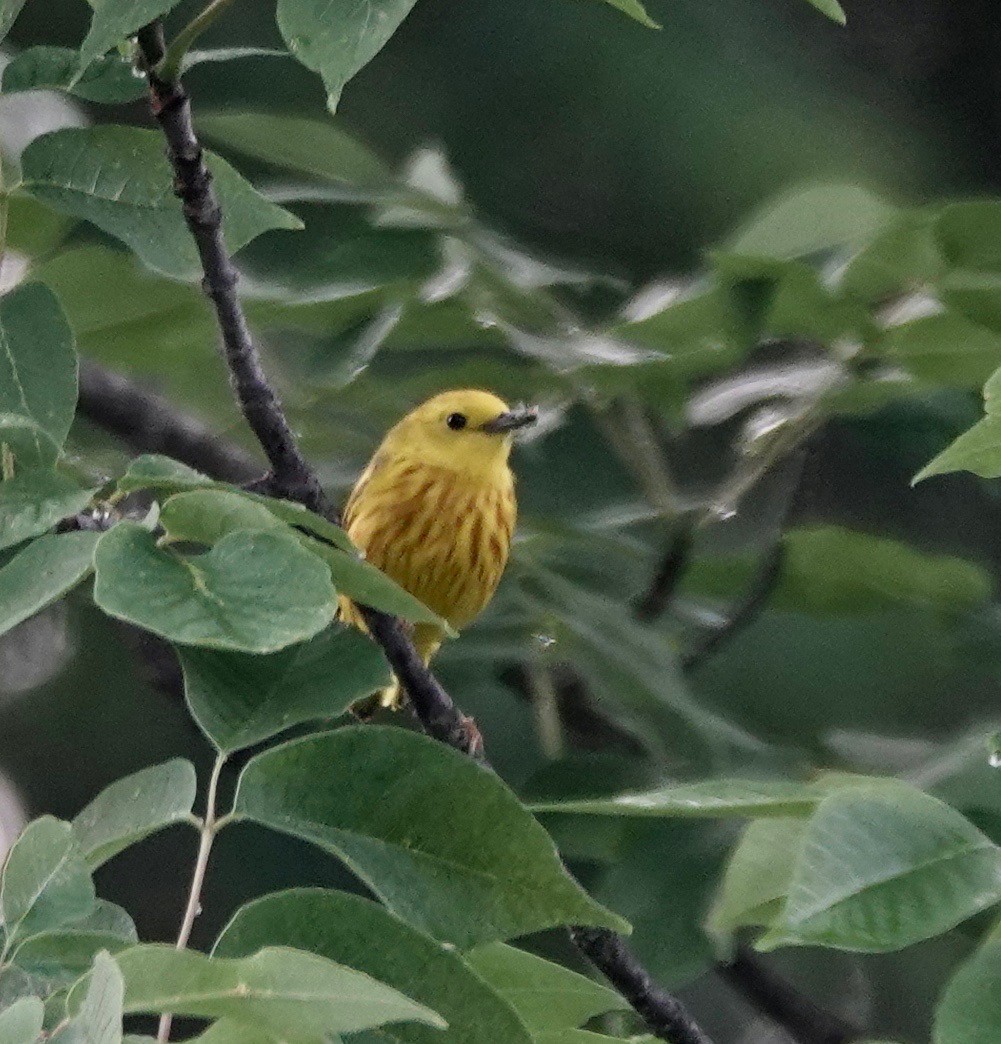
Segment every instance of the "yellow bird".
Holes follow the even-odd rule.
[[[524,407],[511,408],[493,393],[477,390],[457,390],[438,394],[413,410],[390,429],[352,491],[344,511],[343,526],[364,557],[458,630],[470,623],[489,603],[505,568],[516,517],[514,481],[509,462],[513,433],[537,420],[536,410]],[[446,636],[441,627],[420,622],[413,627],[413,642],[427,664]],[[340,598],[341,619],[364,629],[362,618],[351,600]],[[380,705],[395,708],[401,703],[398,681],[379,695]]]

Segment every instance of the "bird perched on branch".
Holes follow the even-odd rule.
[[[471,622],[488,605],[505,568],[516,517],[514,479],[508,463],[514,432],[536,422],[536,410],[521,406],[510,408],[494,394],[477,390],[455,390],[434,396],[400,420],[387,434],[352,491],[344,512],[343,527],[368,560],[458,630]],[[413,627],[413,643],[427,664],[446,636],[442,627],[420,622]],[[363,619],[351,600],[340,598],[341,619],[364,629]],[[378,705],[397,708],[402,700],[398,682],[379,694]]]

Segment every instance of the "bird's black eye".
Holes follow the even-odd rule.
[[[446,423],[449,428],[456,431],[464,429],[467,425],[467,417],[461,413],[450,413],[446,419]]]

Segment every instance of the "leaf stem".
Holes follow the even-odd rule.
[[[183,950],[187,946],[195,920],[200,911],[201,895],[214,839],[225,818],[216,821],[216,810],[218,784],[222,769],[226,761],[226,755],[221,753],[217,756],[210,775],[206,797],[205,815],[201,825],[200,841],[187,902],[176,944],[177,950]],[[169,1039],[173,1015],[165,1012],[161,1017],[157,1037],[158,1044],[165,1044]]]
[[[192,45],[224,12],[232,4],[234,0],[211,0],[204,10],[183,28],[169,46],[157,70],[159,76],[169,82],[177,79],[180,74],[184,58]]]

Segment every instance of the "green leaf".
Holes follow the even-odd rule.
[[[651,18],[639,0],[604,0],[602,1],[648,28],[655,29],[661,28],[660,24]]]
[[[394,183],[391,171],[375,154],[331,120],[322,121],[256,112],[223,113],[199,116],[198,129],[206,139],[220,143],[242,154],[276,167],[327,181],[388,188]],[[274,146],[278,139],[284,143],[279,151]]]
[[[935,226],[935,232],[938,245],[946,261],[956,268],[995,273],[1001,273],[1001,248],[997,239],[1001,234],[1001,203],[989,201],[976,201],[950,205],[943,209]]]
[[[1001,943],[994,942],[986,946],[960,967],[947,986],[935,1016],[933,1044],[995,1044],[1001,1035]]]
[[[808,0],[809,3],[826,16],[840,25],[845,26],[847,21],[845,13],[838,0]]]
[[[536,1044],[612,1044],[616,1041],[622,1042],[623,1038],[616,1036],[610,1036],[579,1029],[565,1029],[553,1032],[544,1032],[535,1036]],[[627,1038],[627,1044],[657,1044],[657,1039],[648,1035]]]
[[[354,702],[390,684],[390,673],[378,646],[359,633],[342,627],[328,628],[311,640],[265,657],[188,648],[179,651],[184,673],[186,697],[191,713],[205,734],[221,752],[228,753],[254,745],[303,722],[337,717]]]
[[[974,324],[959,315],[948,313],[918,319],[890,328],[875,347],[890,360],[897,362],[916,377],[933,384],[957,387],[980,387],[1001,364],[1001,335]]]
[[[982,568],[956,557],[924,553],[896,540],[834,526],[808,526],[789,531],[784,538],[786,553],[779,581],[768,605],[775,609],[809,613],[818,616],[843,615],[883,611],[903,605],[955,611],[979,604],[990,598],[991,581]],[[695,590],[718,597],[731,598],[753,574],[757,564],[749,559],[720,558],[698,562],[690,572],[690,583]]]
[[[173,180],[160,135],[153,131],[109,125],[84,128],[69,128],[48,133],[32,141],[22,154],[23,190],[61,211],[89,221],[129,246],[149,267],[176,278],[193,278],[201,272],[196,246],[186,226],[180,201],[173,193]],[[271,229],[300,229],[301,221],[263,197],[224,160],[208,154],[207,161],[224,214],[223,231],[228,250],[233,254],[260,234]]]
[[[1001,476],[1001,415],[988,415],[962,434],[915,475],[912,485],[932,476],[962,470],[968,471],[984,478],[996,478]]]
[[[255,494],[244,494],[249,498],[264,505],[273,515],[292,526],[318,536],[322,540],[356,556],[358,552],[344,530],[328,520],[297,503]]]
[[[346,552],[303,535],[300,539],[303,546],[321,558],[328,566],[334,583],[340,593],[349,597],[360,604],[368,606],[413,622],[434,624],[440,627],[447,633],[454,635],[454,631],[447,622],[375,567],[352,552]]]
[[[463,948],[567,923],[595,924],[622,930],[627,924],[592,901],[565,872],[550,838],[494,773],[429,739],[396,728],[347,728],[294,741],[256,756],[242,772],[235,802],[236,813],[261,824],[309,840],[343,859],[395,913],[425,932]]]
[[[333,7],[325,0],[278,0],[277,17],[279,29],[292,54],[306,67],[320,74],[327,91],[329,108],[333,111],[336,107],[345,84],[377,54],[394,33],[414,5],[415,0],[366,0],[362,3]]]
[[[135,34],[140,29],[168,12],[178,4],[180,0],[89,0],[94,11],[90,29],[80,48],[80,66],[83,70],[95,59]]]
[[[79,76],[79,57],[77,52],[69,48],[37,46],[29,48],[14,56],[3,71],[2,92],[8,94],[39,89],[57,89],[92,102],[120,104],[136,100],[144,95],[146,90],[145,81],[135,76],[130,62],[119,54],[96,58]]]
[[[696,783],[668,785],[644,792],[599,799],[536,804],[533,809],[540,812],[584,813],[600,815],[688,817],[706,818],[808,815],[825,795],[823,791],[805,784],[763,780],[719,779]]]
[[[47,816],[30,822],[8,853],[0,886],[0,914],[6,933],[6,948],[10,948],[12,941],[86,917],[93,909],[95,900],[94,885],[69,824]]]
[[[236,492],[217,489],[198,489],[174,494],[162,506],[159,522],[171,540],[212,545],[236,530],[287,532],[287,527],[265,507]]]
[[[0,42],[2,42],[6,37],[24,5],[27,0],[0,0]]]
[[[107,787],[74,818],[72,826],[88,865],[95,869],[126,848],[159,830],[190,818],[196,794],[197,780],[194,766],[185,759],[173,759],[162,764],[150,767],[118,780]]]
[[[78,532],[58,535],[47,535],[34,540],[10,559],[0,570],[0,634],[5,633],[54,602],[84,579],[92,571],[94,552],[100,534],[87,532]]]
[[[135,458],[130,464],[124,476],[119,479],[117,486],[119,493],[130,493],[148,488],[165,494],[206,487],[214,488],[218,485],[214,480],[187,466],[164,456],[147,454]]]
[[[0,414],[16,414],[27,418],[49,437],[33,436],[35,456],[29,463],[51,463],[54,458],[51,445],[61,449],[71,425],[77,400],[77,360],[72,332],[55,297],[49,289],[37,282],[15,288],[0,299]]]
[[[506,944],[494,943],[476,948],[467,955],[467,961],[479,975],[509,1002],[532,1033],[576,1028],[604,1012],[628,1009],[628,1003],[613,990],[571,970]]]
[[[120,1044],[122,1037],[122,1027],[124,988],[123,975],[114,959],[105,951],[97,954],[84,998],[79,1013],[69,1024],[78,1032],[81,1044]]]
[[[0,1013],[0,1039],[6,1044],[35,1044],[42,1032],[44,1009],[43,1001],[36,997],[23,997],[12,1004]]]
[[[88,505],[96,490],[81,490],[76,482],[58,473],[40,470],[18,471],[13,478],[0,482],[0,549],[13,546],[49,530],[62,519],[75,514]]]
[[[11,958],[12,963],[34,980],[58,989],[72,986],[78,978],[89,970],[96,955],[103,949],[113,954],[133,945],[138,941],[134,924],[123,909],[98,899],[94,911],[87,917],[67,924],[58,929],[38,933],[27,938],[17,946]]]
[[[782,259],[805,256],[839,247],[860,245],[874,236],[895,217],[895,210],[864,189],[850,184],[811,185],[792,191],[767,204],[734,235],[725,248],[731,252],[756,258]]]
[[[806,945],[819,944],[842,949],[876,952],[898,949],[943,932],[1001,899],[1001,850],[954,809],[921,792],[901,784],[880,789],[838,791],[823,801],[808,824],[782,914],[760,945],[766,949],[785,944]]]
[[[278,1035],[323,1038],[327,1033],[350,1032],[397,1021],[416,1021],[443,1029],[445,1023],[438,1015],[386,985],[362,973],[309,953],[281,947],[269,947],[248,958],[237,960],[211,958],[195,951],[179,951],[167,945],[141,945],[116,956],[125,981],[124,1012],[167,1012],[213,1019],[228,1018]]]
[[[269,653],[314,636],[333,618],[335,593],[325,568],[290,536],[278,533],[235,531],[201,555],[186,555],[158,546],[154,535],[137,523],[123,522],[100,538],[96,553],[95,601],[105,612],[176,642],[246,652]]]
[[[935,213],[926,209],[903,212],[851,259],[844,271],[839,285],[842,292],[876,306],[902,293],[910,292],[937,279],[943,269],[943,261],[937,247],[934,232]]]
[[[266,945],[294,946],[351,966],[388,984],[419,1001],[432,1006],[446,1019],[449,1028],[444,1034],[416,1026],[394,1027],[385,1032],[394,1040],[427,1044],[437,1041],[458,1044],[530,1044],[532,1038],[509,1005],[472,972],[457,954],[412,928],[379,905],[359,896],[319,889],[297,889],[263,897],[241,908],[221,935],[214,952],[217,956],[236,957],[247,955]]]
[[[716,935],[725,937],[741,926],[770,926],[781,911],[781,903],[786,897],[807,826],[806,819],[760,819],[750,823],[731,856],[715,903],[708,919],[709,928]]]

